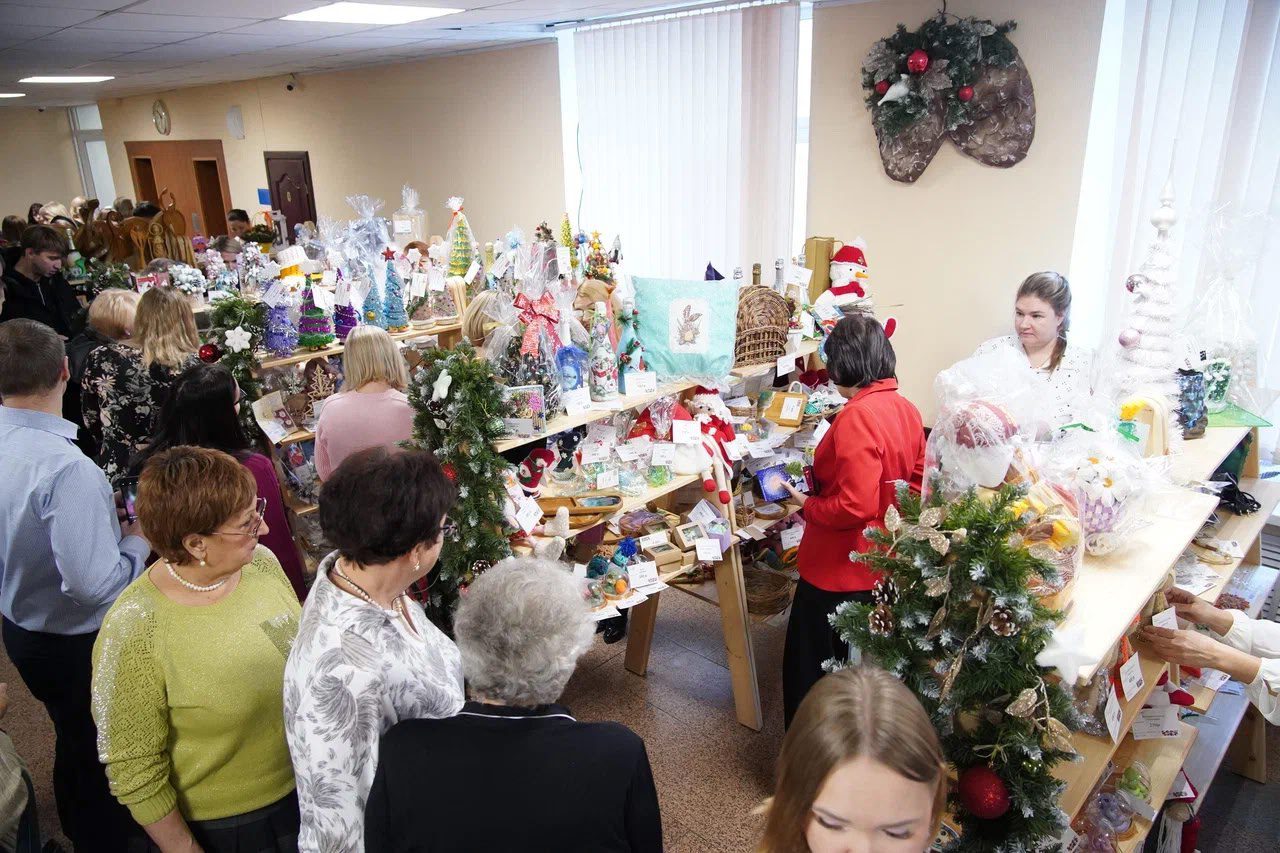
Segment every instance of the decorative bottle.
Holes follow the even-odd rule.
[[[592,320],[590,360],[589,389],[591,400],[597,402],[615,399],[618,394],[618,372],[617,355],[609,339],[609,312],[604,302],[595,302]]]
[[[759,286],[761,283],[761,273],[762,271],[761,264],[755,263],[752,267],[752,286]]]

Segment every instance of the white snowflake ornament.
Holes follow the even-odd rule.
[[[451,375],[446,371],[442,371],[433,384],[432,400],[438,401],[446,399],[448,395],[452,381]]]
[[[251,333],[240,326],[227,331],[225,335],[226,348],[233,353],[238,353],[248,349],[251,341]]]

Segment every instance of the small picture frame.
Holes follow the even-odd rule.
[[[689,522],[676,527],[673,532],[675,543],[683,550],[690,550],[694,548],[697,540],[707,537],[707,533],[699,522]]]
[[[504,398],[510,408],[510,413],[503,420],[507,430],[510,434],[520,437],[530,437],[544,435],[546,431],[546,409],[543,385],[525,385],[523,386],[509,386],[503,389]]]

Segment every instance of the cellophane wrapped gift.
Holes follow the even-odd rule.
[[[380,294],[385,280],[385,260],[382,253],[389,241],[386,220],[377,215],[383,205],[383,201],[364,195],[356,195],[345,198],[356,214],[356,218],[349,222],[344,247],[345,260],[352,280],[371,282]]]
[[[499,324],[485,342],[485,353],[504,383],[512,386],[538,384],[544,387],[548,418],[564,413],[556,355],[563,344],[559,337],[560,315],[555,298],[554,285],[557,281],[554,251],[548,252],[540,243],[519,250],[517,290],[495,290],[496,298],[489,303],[488,314]]]

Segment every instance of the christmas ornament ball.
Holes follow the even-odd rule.
[[[890,84],[888,80],[881,80],[875,83],[874,89],[875,93],[881,96],[885,95],[890,87]]]
[[[923,49],[916,49],[907,57],[907,67],[909,72],[913,74],[922,74],[928,69],[930,61],[928,54]]]
[[[970,102],[974,96],[974,90],[972,86],[966,85],[960,87],[957,92],[957,98],[962,102]]]
[[[958,782],[958,794],[961,802],[966,809],[980,819],[993,820],[1000,818],[1007,812],[1011,804],[1009,792],[1004,782],[997,773],[987,766],[977,765],[964,770],[960,775]]]
[[[456,484],[458,476],[457,468],[452,463],[445,463],[442,467],[442,472],[449,482]]]
[[[1141,334],[1138,330],[1131,328],[1126,328],[1119,333],[1118,340],[1121,346],[1126,349],[1130,349],[1138,345],[1141,340]]]
[[[198,356],[202,362],[211,364],[216,362],[220,359],[222,352],[216,344],[208,343],[201,346],[198,351]]]

